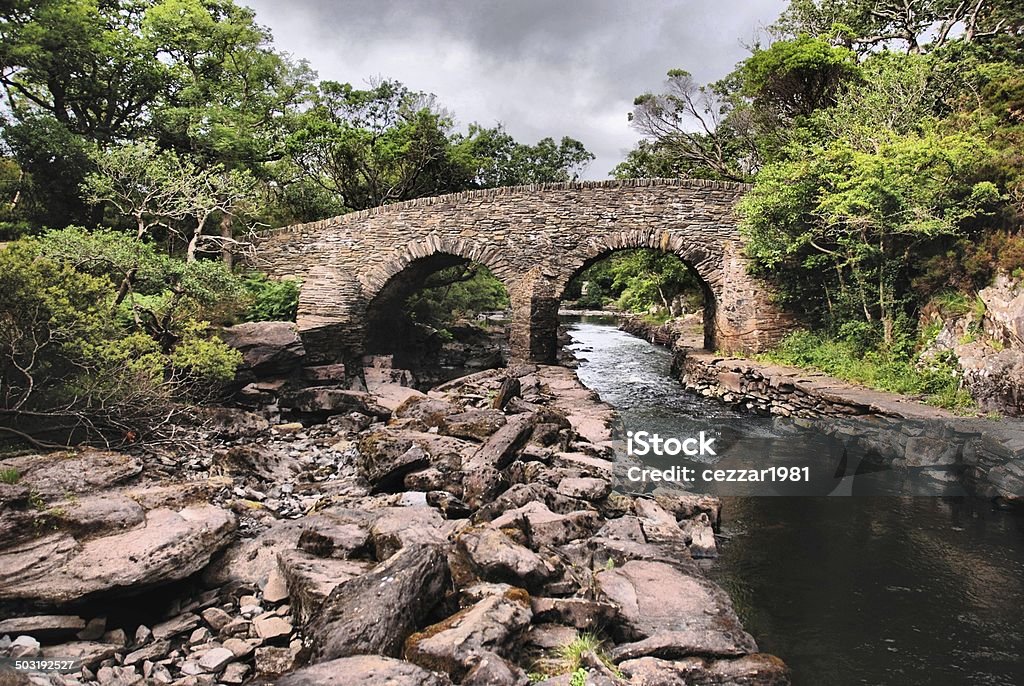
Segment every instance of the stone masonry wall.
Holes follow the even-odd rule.
[[[255,266],[276,277],[295,277],[302,280],[298,323],[304,338],[313,341],[310,352],[328,357],[337,353],[328,341],[345,339],[341,347],[357,349],[367,312],[386,285],[412,263],[446,253],[487,266],[508,288],[513,308],[513,356],[542,361],[553,360],[556,305],[571,278],[585,267],[618,249],[647,247],[675,253],[702,279],[715,305],[711,334],[719,348],[756,351],[778,340],[788,330],[789,320],[770,301],[764,284],[747,275],[733,207],[748,187],[739,183],[661,179],[533,185],[468,192],[404,202],[264,233],[257,241]]]

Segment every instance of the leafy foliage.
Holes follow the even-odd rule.
[[[242,282],[251,299],[250,303],[244,315],[246,321],[294,321],[297,314],[300,283],[294,279],[271,280],[265,274],[253,273],[245,277]]]
[[[503,284],[484,266],[474,263],[469,265],[450,267],[436,272],[428,277],[422,289],[413,294],[406,303],[405,309],[415,321],[443,330],[460,319],[471,318],[482,312],[505,310],[509,305],[508,294]]]
[[[675,255],[650,249],[620,250],[593,264],[576,276],[567,288],[566,299],[575,300],[578,307],[599,309],[607,299],[613,300],[620,309],[635,312],[645,312],[656,310],[667,313],[678,314],[677,303],[681,297],[687,309],[699,309],[703,300],[703,286],[692,270]]]

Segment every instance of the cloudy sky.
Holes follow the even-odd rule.
[[[474,120],[488,126],[501,122],[517,140],[532,143],[543,137],[569,135],[582,141],[597,157],[585,174],[592,179],[604,178],[639,138],[625,119],[636,94],[659,89],[669,68],[685,68],[703,82],[726,75],[786,3],[778,0],[240,0],[256,10],[258,22],[272,29],[277,47],[309,62],[322,78],[362,85],[375,76],[398,79],[414,89],[434,93],[463,126]]]

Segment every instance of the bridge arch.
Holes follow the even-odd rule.
[[[758,351],[775,342],[790,328],[790,320],[774,304],[768,286],[749,275],[733,207],[748,187],[737,183],[683,179],[642,179],[636,180],[545,184],[481,190],[414,200],[268,232],[257,238],[256,266],[277,277],[296,277],[302,280],[298,324],[308,351],[315,361],[352,360],[359,356],[369,309],[399,283],[447,255],[484,264],[506,285],[512,305],[511,352],[514,358],[548,362],[555,359],[558,304],[571,277],[588,263],[616,250],[644,247],[677,254],[705,283],[713,317],[714,346],[727,350]]]
[[[715,312],[717,280],[721,271],[714,266],[721,263],[721,255],[709,254],[705,248],[688,242],[679,236],[663,233],[628,232],[624,234],[594,242],[581,252],[582,261],[572,270],[561,275],[556,286],[560,301],[565,300],[572,281],[592,266],[622,251],[641,249],[648,249],[676,257],[696,277],[703,299],[703,317],[704,347],[713,350],[719,337],[717,332]]]

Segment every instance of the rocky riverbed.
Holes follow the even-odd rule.
[[[396,373],[367,374],[367,393],[322,385],[290,398],[293,415],[282,418],[227,408],[207,412],[198,427],[183,428],[172,442],[118,452],[87,450],[21,455],[0,460],[11,484],[0,484],[0,656],[25,659],[74,659],[77,667],[67,674],[2,673],[0,683],[73,684],[409,684],[617,684],[789,684],[788,671],[779,659],[762,653],[740,624],[725,592],[706,579],[693,558],[712,555],[720,504],[713,498],[664,489],[638,498],[613,491],[615,464],[609,426],[615,415],[566,368],[532,365],[480,372],[423,393],[395,383]]]

